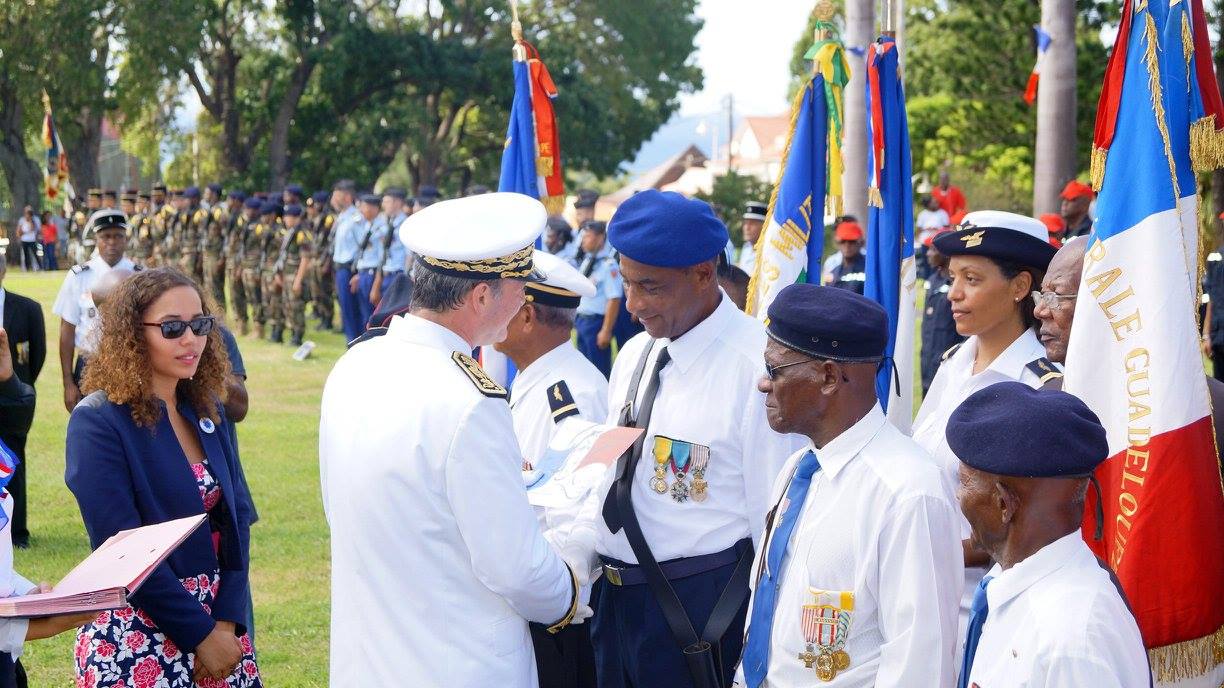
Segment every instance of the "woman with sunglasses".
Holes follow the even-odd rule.
[[[80,629],[75,652],[77,685],[141,685],[253,687],[262,685],[247,632],[249,499],[239,478],[237,455],[223,427],[227,422],[221,405],[229,363],[206,298],[194,281],[171,267],[142,271],[123,281],[103,306],[100,342],[82,385],[88,396],[73,410],[67,433],[66,482],[77,499],[93,548],[121,530],[207,512],[207,525],[194,532],[130,597],[131,606],[101,614]]]
[[[1045,271],[1056,250],[1048,241],[1048,230],[1042,222],[1029,217],[1001,211],[978,211],[967,214],[956,230],[935,236],[933,246],[949,258],[948,271],[951,282],[947,295],[958,334],[968,338],[946,352],[914,422],[912,438],[932,456],[940,469],[948,496],[955,505],[960,461],[949,447],[945,434],[949,416],[971,393],[1000,381],[1019,381],[1035,388],[1061,373],[1045,358],[1045,349],[1037,337],[1032,291],[1039,288]],[[960,636],[963,641],[972,596],[989,563],[989,556],[969,542],[969,522],[960,516],[965,566],[965,594],[961,599]]]

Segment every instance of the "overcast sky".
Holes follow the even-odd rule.
[[[722,107],[721,102],[728,93],[734,93],[736,112],[747,115],[772,115],[787,111],[789,104],[786,99],[789,76],[788,67],[794,43],[805,25],[814,3],[804,0],[702,0],[697,12],[706,22],[697,38],[697,59],[705,74],[704,88],[701,92],[682,98],[681,114],[686,115],[714,112]]]

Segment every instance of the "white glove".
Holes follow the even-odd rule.
[[[586,619],[593,617],[593,612],[592,608],[586,605],[579,605],[573,618],[570,623],[570,625],[582,624]]]

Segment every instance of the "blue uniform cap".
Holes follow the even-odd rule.
[[[227,197],[230,199],[238,200],[240,201],[245,200],[246,196],[244,192],[240,190],[232,190],[227,193]]]
[[[303,194],[303,190],[301,186],[297,184],[291,184],[285,187],[285,191],[291,194],[300,198]]]
[[[217,194],[220,194],[222,190],[222,185],[218,183],[211,183],[207,185],[208,189]]]
[[[197,186],[192,186],[186,188],[183,192],[183,196],[187,198],[196,199],[200,198],[200,190]]]
[[[360,201],[364,203],[371,204],[377,206],[381,204],[382,197],[377,194],[367,193],[369,194],[364,194],[360,197]]]
[[[246,198],[244,204],[246,208],[256,209],[260,209],[262,205],[262,201],[257,197],[251,196],[253,197]]]
[[[260,211],[261,215],[271,214],[275,214],[281,209],[281,203],[274,201],[266,201],[261,204]]]
[[[1060,390],[1034,389],[1015,380],[993,384],[970,395],[951,413],[945,431],[949,447],[963,463],[973,468],[996,475],[1033,478],[1087,477],[1107,458],[1109,450],[1105,431],[1098,418],[1079,398]]]
[[[634,194],[618,208],[608,225],[608,240],[617,251],[635,261],[658,267],[678,268],[690,266],[714,259],[726,246],[729,239],[727,229],[708,204],[703,201],[687,198],[677,192],[663,192],[652,189]]]
[[[302,206],[295,204],[286,205],[283,211],[283,215],[288,216],[301,216],[303,212]]]
[[[400,187],[390,187],[384,190],[383,195],[395,198],[401,201],[405,201],[407,197],[407,193],[406,190]]]
[[[440,195],[436,186],[430,185],[423,185],[419,187],[418,197],[424,199],[437,199]]]
[[[331,195],[329,191],[324,190],[322,191],[318,191],[313,194],[311,198],[315,204],[322,205],[328,203]]]
[[[782,345],[818,359],[855,363],[873,363],[883,359],[888,339],[888,321],[886,313],[879,304],[850,290],[798,282],[783,288],[768,307],[767,335]]]

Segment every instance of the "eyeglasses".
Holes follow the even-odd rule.
[[[1069,295],[1046,291],[1033,291],[1031,295],[1036,306],[1038,307],[1043,306],[1049,310],[1054,311],[1061,309],[1061,304],[1063,300],[1072,300],[1077,298],[1076,294]]]
[[[775,366],[766,364],[766,376],[772,381],[776,380],[776,375],[778,370],[792,366],[820,361],[820,359],[809,358],[804,360],[796,361]]]
[[[171,320],[158,323],[141,323],[148,327],[160,327],[163,338],[170,339],[176,339],[182,336],[189,329],[197,336],[206,336],[212,331],[215,325],[215,317],[210,315],[197,317],[189,321],[181,320]]]

